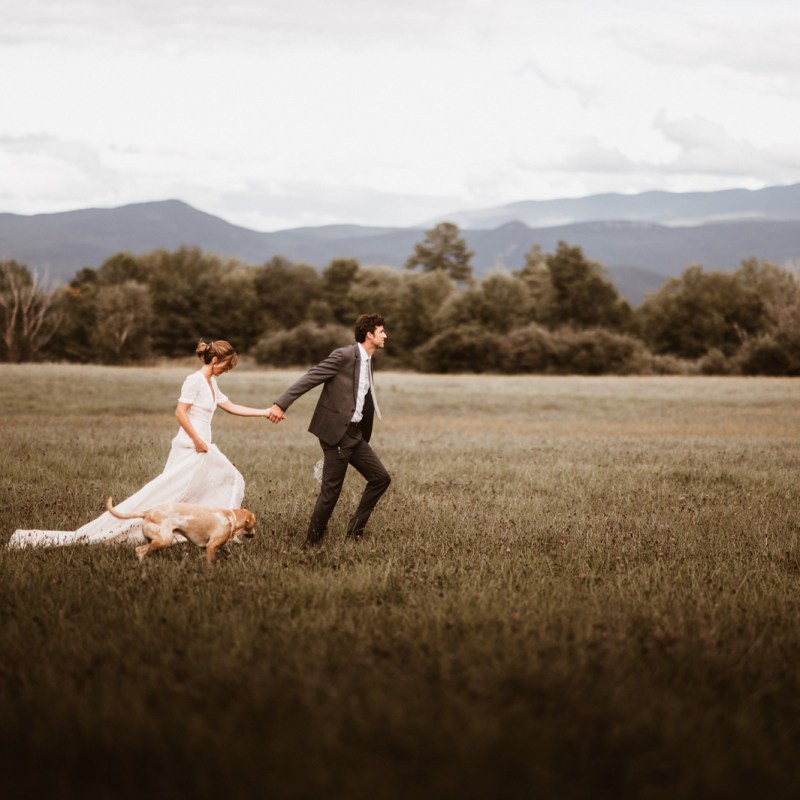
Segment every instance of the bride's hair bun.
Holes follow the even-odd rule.
[[[205,339],[201,339],[196,348],[196,355],[206,364],[210,363],[214,357],[227,364],[229,369],[235,367],[238,361],[238,355],[231,344],[224,340],[219,340],[213,341]]]
[[[215,355],[214,348],[214,342],[202,339],[198,343],[196,350],[196,354],[207,363]]]

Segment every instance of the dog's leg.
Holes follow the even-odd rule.
[[[136,555],[139,561],[142,561],[145,555],[150,551],[151,547],[150,542],[149,544],[137,546],[135,549]]]
[[[234,511],[228,511],[226,514],[229,529],[219,534],[215,537],[210,538],[206,546],[206,560],[209,565],[213,563],[217,549],[226,544],[236,533],[236,516]]]
[[[154,524],[152,519],[144,518],[142,525],[142,532],[147,540],[147,543],[143,545],[137,546],[135,550],[137,558],[141,562],[145,555],[146,555],[153,549],[153,539],[157,537],[158,533],[158,526]]]
[[[214,561],[217,549],[224,543],[224,541],[216,540],[211,540],[208,544],[205,549],[205,556],[207,564],[211,565]]]
[[[149,544],[136,548],[137,556],[141,559],[149,552],[170,547],[174,542],[173,528],[171,519],[167,518],[162,521],[160,525],[149,520],[143,527],[144,534],[149,541]]]

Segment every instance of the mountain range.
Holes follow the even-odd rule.
[[[401,267],[430,226],[441,220],[456,222],[474,255],[472,263],[477,277],[495,268],[519,269],[524,263],[525,253],[538,244],[544,252],[553,252],[559,241],[581,246],[586,256],[603,264],[622,295],[635,304],[692,263],[708,269],[735,269],[745,258],[754,257],[792,268],[800,265],[800,184],[751,191],[737,190],[697,193],[648,192],[636,195],[598,195],[573,199],[522,202],[479,211],[460,212],[410,228],[334,225],[261,232],[234,225],[177,200],[141,203],[108,209],[87,209],[41,215],[0,214],[0,260],[13,259],[57,283],[67,282],[80,267],[99,267],[105,259],[119,252],[145,253],[158,248],[174,249],[185,244],[259,265],[277,255],[323,268],[334,258],[354,257],[362,264]]]
[[[574,223],[611,220],[635,222],[647,222],[673,226],[694,226],[702,224],[745,220],[777,220],[800,219],[800,184],[766,187],[759,190],[733,189],[707,192],[675,193],[656,191],[633,194],[601,194],[575,198],[538,201],[522,201],[487,209],[455,212],[433,221],[450,221],[462,228],[492,228],[513,221],[522,222],[534,228],[569,225]]]

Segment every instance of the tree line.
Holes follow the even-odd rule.
[[[277,255],[259,267],[185,246],[173,251],[162,249],[142,255],[117,253],[97,268],[82,268],[67,285],[49,291],[27,267],[14,261],[0,261],[0,325],[3,361],[52,360],[128,364],[187,355],[200,336],[227,339],[261,365],[300,366],[318,361],[336,347],[352,341],[351,323],[359,313],[376,311],[386,317],[390,347],[383,355],[386,366],[432,372],[475,372],[577,374],[659,374],[678,373],[800,375],[800,281],[795,273],[759,259],[744,260],[735,271],[707,271],[693,264],[634,308],[621,297],[602,265],[587,258],[581,248],[561,241],[552,254],[533,246],[519,270],[497,270],[479,280],[473,275],[472,256],[457,226],[444,222],[428,230],[402,269],[362,265],[353,258],[334,259],[322,270]]]

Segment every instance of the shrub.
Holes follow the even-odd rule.
[[[633,374],[642,372],[648,361],[649,354],[641,341],[629,335],[614,333],[605,329],[590,329],[576,332],[566,329],[555,333],[554,340],[556,349],[554,370],[563,374]]]
[[[251,354],[258,364],[284,367],[291,366],[304,366],[317,363],[329,355],[335,349],[354,342],[352,330],[341,326],[329,324],[319,325],[309,322],[305,322],[287,331],[271,332],[262,337],[252,350]]]
[[[415,351],[415,367],[428,372],[481,372],[494,371],[510,373],[609,374],[634,374],[652,371],[653,358],[641,341],[632,336],[601,329],[577,331],[566,329],[553,333],[536,324],[515,330],[506,336],[493,333],[475,324],[456,326],[439,334]]]
[[[733,374],[738,371],[735,360],[728,358],[719,348],[711,348],[698,362],[697,366],[700,374],[707,375],[728,375]]]
[[[693,361],[670,355],[651,354],[645,364],[642,374],[653,375],[690,375],[697,374],[697,364]]]
[[[770,334],[765,334],[749,340],[743,345],[738,354],[738,364],[743,374],[750,375],[786,376],[795,376],[800,375],[800,342],[792,342],[783,337]]]
[[[557,349],[552,334],[544,328],[534,323],[513,331],[500,341],[500,368],[505,372],[510,374],[519,373],[547,373],[556,362]]]
[[[502,359],[501,341],[500,337],[487,331],[476,325],[464,325],[451,328],[437,335],[415,351],[415,366],[425,372],[451,373],[460,372],[473,372],[477,373],[501,369]]]

